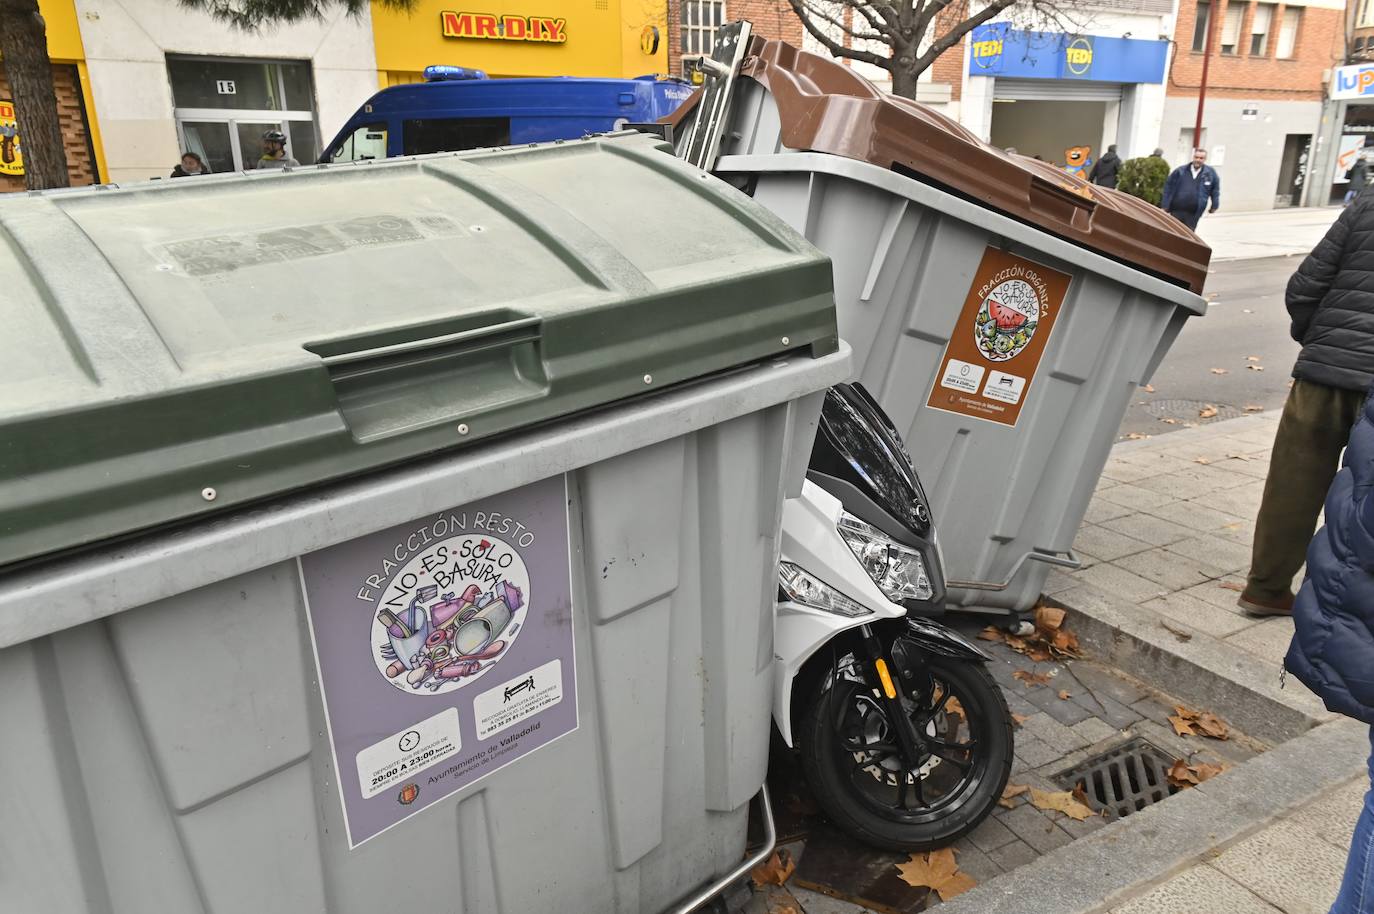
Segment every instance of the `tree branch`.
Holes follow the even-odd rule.
[[[891,43],[888,36],[879,32],[862,32],[844,24],[844,22],[823,11],[813,0],[801,0],[801,4],[809,10],[807,14],[838,29],[841,33],[855,39],[867,41],[875,41],[887,44]],[[805,25],[806,20],[804,14],[798,13]],[[794,10],[797,4],[793,2]]]
[[[930,46],[915,62],[913,69],[918,73],[930,66],[940,54],[962,40],[963,36],[973,29],[989,20],[1008,7],[1012,6],[1017,0],[993,0],[990,4],[976,14],[955,24],[944,34],[933,40]]]
[[[893,68],[892,59],[864,50],[846,47],[821,30],[811,18],[805,0],[788,0],[790,5],[808,32],[822,44],[832,55],[871,64],[891,72]]]

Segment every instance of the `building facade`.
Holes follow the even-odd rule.
[[[1308,192],[1309,180],[1317,180],[1312,164],[1319,145],[1326,81],[1333,66],[1344,56],[1346,14],[1341,0],[1282,3],[1253,2],[1249,0],[1180,0],[1175,38],[1178,50],[1172,67],[1159,144],[1172,164],[1185,161],[1196,144],[1208,148],[1210,161],[1222,177],[1222,205],[1229,210],[1254,210],[1312,202]],[[1216,15],[1200,138],[1194,136],[1203,58],[1211,17]]]

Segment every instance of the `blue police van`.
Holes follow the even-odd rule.
[[[679,79],[648,76],[632,79],[558,77],[491,79],[482,71],[450,66],[431,66],[424,71],[425,82],[393,86],[376,93],[353,115],[326,149],[321,161],[348,161],[575,138],[616,129],[626,124],[651,122],[672,113],[694,90],[691,84]]]

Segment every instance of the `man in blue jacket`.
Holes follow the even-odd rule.
[[[1194,149],[1191,163],[1177,167],[1166,180],[1161,201],[1161,207],[1194,231],[1210,200],[1210,212],[1215,213],[1219,206],[1219,178],[1215,170],[1205,164],[1207,156],[1206,149]]]
[[[1294,609],[1295,634],[1284,665],[1321,698],[1328,709],[1374,726],[1374,389],[1349,439],[1343,466],[1330,487],[1325,504],[1326,526],[1317,532],[1307,553],[1307,575],[1298,593]],[[1367,793],[1354,833],[1342,886],[1330,914],[1371,914],[1374,910],[1374,793]],[[1374,780],[1374,758],[1371,754],[1370,771]]]

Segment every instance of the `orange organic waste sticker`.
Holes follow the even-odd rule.
[[[927,403],[930,407],[1012,426],[1017,422],[1072,277],[1029,260],[989,247],[982,259],[941,362]]]

